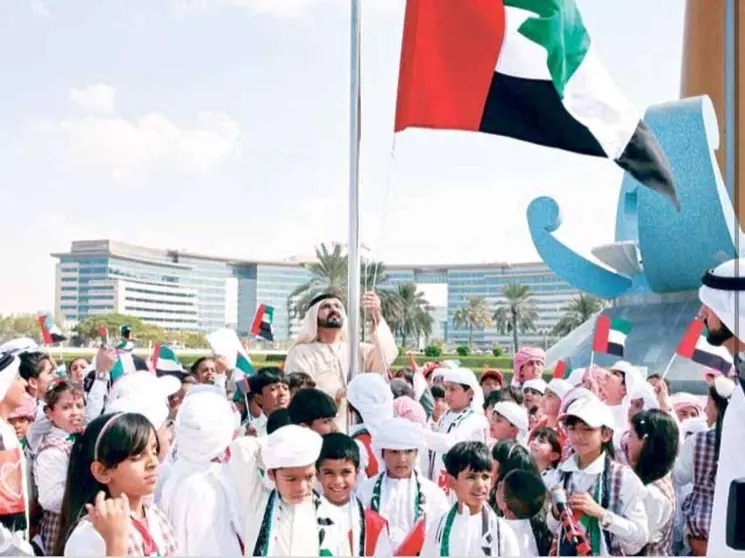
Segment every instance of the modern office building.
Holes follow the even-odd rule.
[[[294,289],[310,280],[311,275],[303,265],[310,261],[309,257],[273,262],[219,258],[180,251],[151,249],[107,240],[73,242],[69,252],[52,255],[58,258],[56,284],[56,314],[68,327],[89,315],[117,312],[130,314],[168,330],[211,331],[234,323],[243,336],[248,332],[259,304],[273,305],[275,340],[290,339],[299,329],[298,320],[289,315],[288,298]],[[446,285],[447,301],[433,301],[432,315],[435,322],[431,339],[441,339],[451,346],[468,343],[468,331],[453,326],[453,314],[473,295],[483,295],[493,309],[504,303],[501,290],[510,283],[520,283],[530,287],[538,314],[535,331],[519,334],[523,342],[538,345],[550,344],[550,332],[562,314],[562,308],[579,292],[560,279],[542,263],[506,264],[508,263],[423,266],[388,265],[388,280],[379,286],[384,289],[406,281],[422,285]],[[473,334],[474,347],[488,349],[497,344],[511,349],[511,335],[491,327]],[[237,309],[228,308],[226,302],[231,296],[230,289],[237,289]]]

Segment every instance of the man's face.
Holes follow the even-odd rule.
[[[733,333],[727,328],[710,308],[706,306],[703,306],[700,312],[701,317],[702,317],[707,328],[707,342],[714,346],[721,346],[728,340],[733,337]]]
[[[320,328],[335,329],[340,329],[344,323],[344,309],[340,300],[332,298],[333,299],[327,299],[321,302],[317,314],[317,326]]]

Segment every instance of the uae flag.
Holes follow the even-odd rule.
[[[171,348],[166,345],[155,344],[152,357],[152,364],[154,370],[162,372],[183,372],[183,367],[181,366],[175,353]]]
[[[131,353],[126,352],[118,353],[118,357],[110,373],[110,379],[112,383],[116,382],[119,378],[125,375],[136,371],[136,367]]]
[[[632,328],[631,323],[621,319],[612,319],[607,316],[602,315],[597,318],[592,350],[595,352],[611,354],[623,358],[626,339]]]
[[[669,197],[679,207],[670,165],[654,135],[615,84],[604,67],[573,0],[407,0],[399,77],[395,132],[411,127],[483,132],[577,153],[611,159],[644,185]]]
[[[704,322],[698,319],[694,319],[682,339],[677,349],[676,353],[683,357],[694,361],[704,366],[718,370],[725,374],[728,374],[733,364],[733,359],[729,352],[723,347],[715,347],[707,342],[707,332]]]
[[[59,328],[52,319],[49,314],[38,316],[38,321],[41,331],[43,344],[50,344],[57,343],[67,340],[66,336],[64,336]]]
[[[250,392],[248,381],[248,378],[256,374],[250,357],[241,351],[238,351],[236,361],[236,365],[234,373],[234,379],[238,388],[244,395]]]
[[[272,330],[274,307],[261,304],[256,313],[250,332],[251,335],[259,337],[269,341],[273,341],[273,328]]]
[[[553,373],[553,379],[564,379],[568,378],[571,373],[573,369],[568,363],[563,360],[559,360],[554,368]]]

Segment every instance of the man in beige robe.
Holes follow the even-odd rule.
[[[286,358],[285,373],[305,372],[313,378],[318,388],[335,398],[339,404],[339,412],[336,422],[339,432],[347,432],[347,410],[345,392],[347,384],[350,361],[346,314],[342,302],[332,294],[322,294],[313,299],[306,314],[302,330],[297,337]],[[361,343],[359,349],[359,371],[386,374],[397,356],[397,347],[390,329],[382,317],[380,300],[377,294],[371,292],[363,295],[362,301],[363,307],[371,319],[372,326],[370,335],[372,343]]]

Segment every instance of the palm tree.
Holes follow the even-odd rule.
[[[502,296],[506,302],[504,306],[498,306],[492,317],[500,334],[511,332],[513,337],[513,354],[517,352],[519,344],[518,335],[518,330],[523,333],[534,330],[537,317],[537,310],[530,300],[532,295],[529,286],[513,283],[505,286],[502,291]]]
[[[601,311],[605,305],[602,299],[583,293],[577,297],[573,298],[572,301],[561,309],[564,314],[553,328],[552,334],[558,336],[565,336],[585,322],[594,315]]]
[[[395,313],[392,317],[392,327],[395,333],[400,337],[403,346],[407,347],[407,340],[412,337],[418,340],[422,335],[427,336],[431,334],[434,321],[430,314],[431,308],[422,291],[418,291],[415,282],[398,284],[393,293],[397,299],[398,305]]]
[[[315,249],[316,261],[303,266],[311,273],[311,280],[297,287],[288,297],[288,304],[292,317],[303,319],[311,300],[320,294],[328,292],[332,293],[336,296],[347,306],[347,286],[348,258],[347,254],[343,253],[341,245],[334,245],[332,251],[323,243]],[[361,290],[367,290],[383,283],[388,280],[387,272],[382,262],[372,262],[361,267]],[[398,303],[394,292],[389,289],[376,287],[376,291],[381,300],[383,315],[387,322],[395,314]]]
[[[453,316],[453,324],[457,327],[467,327],[469,332],[468,339],[469,346],[473,345],[473,329],[483,329],[491,323],[490,311],[484,296],[472,296],[468,298],[466,305],[456,310]]]

